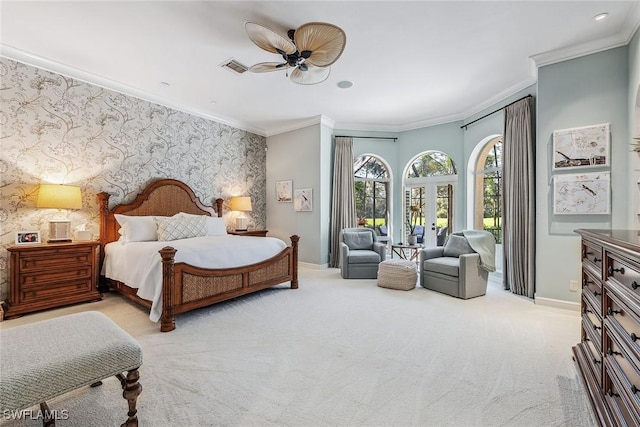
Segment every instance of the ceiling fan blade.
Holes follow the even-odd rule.
[[[301,26],[295,31],[294,40],[297,47],[300,52],[307,51],[311,52],[306,61],[318,67],[325,67],[331,65],[341,56],[346,44],[346,35],[343,30],[336,26],[331,24],[318,22],[311,22]]]
[[[261,73],[274,71],[285,70],[291,67],[286,63],[270,62],[265,62],[263,63],[259,63],[252,66],[248,69],[248,71],[257,73]]]
[[[296,46],[291,41],[272,30],[259,24],[252,22],[245,22],[245,30],[250,39],[259,47],[268,52],[279,54],[278,49],[288,54],[292,54],[296,52]]]
[[[330,73],[330,67],[317,67],[309,66],[307,71],[303,71],[298,68],[294,69],[291,74],[291,80],[298,84],[309,85],[320,83],[327,79]]]

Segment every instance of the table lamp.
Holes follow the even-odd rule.
[[[251,201],[250,197],[244,196],[242,197],[232,197],[230,203],[230,209],[233,211],[237,211],[242,212],[236,218],[236,224],[235,231],[247,231],[247,223],[248,219],[243,213],[252,211]]]
[[[80,187],[74,186],[54,184],[41,184],[40,187],[36,208],[51,208],[58,209],[58,213],[62,209],[82,209],[82,201]],[[55,218],[49,220],[49,235],[48,242],[60,242],[71,241],[71,221],[64,218]]]

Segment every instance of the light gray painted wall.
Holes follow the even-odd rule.
[[[333,129],[325,124],[320,126],[320,155],[321,163],[320,167],[319,186],[318,198],[320,202],[318,207],[320,216],[319,221],[319,254],[320,264],[324,266],[328,265],[329,260],[330,242],[331,199],[333,156]]]
[[[571,231],[576,228],[596,228],[600,227],[627,228],[629,203],[627,198],[629,182],[628,160],[629,152],[627,100],[628,96],[628,78],[627,47],[622,47],[539,68],[538,74],[537,121],[537,143],[536,214],[537,218],[536,261],[536,297],[579,302],[579,293],[569,291],[569,280],[580,280],[580,239]],[[611,123],[611,154],[612,216],[577,216],[558,218],[552,214],[551,138],[554,130],[595,124]]]
[[[637,30],[628,47],[629,59],[629,83],[628,87],[629,91],[628,99],[629,119],[629,137],[640,137],[640,29]],[[629,217],[628,222],[631,228],[640,228],[640,184],[636,185],[629,185],[628,199],[632,202],[631,207],[628,211]],[[636,155],[632,154],[629,157],[629,170],[631,173],[631,179],[636,182],[640,182],[640,154]]]
[[[300,235],[299,256],[299,261],[318,265],[327,264],[326,249],[322,249],[323,242],[328,237],[321,237],[321,220],[325,216],[322,212],[328,209],[329,204],[324,202],[321,197],[323,190],[328,192],[328,187],[322,183],[322,168],[327,166],[323,162],[331,155],[322,153],[321,125],[317,124],[304,128],[273,136],[267,138],[267,212],[267,227],[269,235],[288,241],[290,236],[294,234]],[[294,194],[296,189],[313,188],[313,212],[295,212],[293,203],[281,203],[276,201],[275,182],[282,180],[293,180]]]

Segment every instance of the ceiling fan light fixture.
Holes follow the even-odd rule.
[[[245,22],[245,29],[250,39],[260,48],[271,53],[279,54],[283,59],[284,63],[272,62],[259,63],[249,67],[249,71],[259,73],[286,69],[289,76],[288,69],[292,67],[291,80],[299,84],[317,84],[327,79],[330,73],[330,66],[341,56],[346,44],[346,36],[343,30],[336,26],[328,23],[314,22],[304,24],[297,29],[288,31],[289,40],[270,29],[254,22]]]

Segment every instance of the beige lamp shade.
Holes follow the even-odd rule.
[[[249,212],[252,211],[251,198],[246,196],[242,197],[232,197],[230,203],[230,209],[233,211]]]
[[[53,184],[41,184],[40,186],[38,198],[36,206],[40,208],[71,209],[82,209],[82,200],[80,187],[76,186]]]
[[[36,204],[37,208],[70,209],[82,209],[82,200],[80,187],[76,186],[53,184],[40,184],[38,199]],[[71,221],[67,219],[58,219],[54,218],[49,220],[49,235],[48,242],[67,242],[71,241]]]
[[[243,196],[241,197],[232,197],[230,203],[230,209],[233,211],[238,211],[242,212],[236,217],[236,231],[247,231],[247,219],[243,212],[248,212],[252,210],[251,201],[250,197]]]

